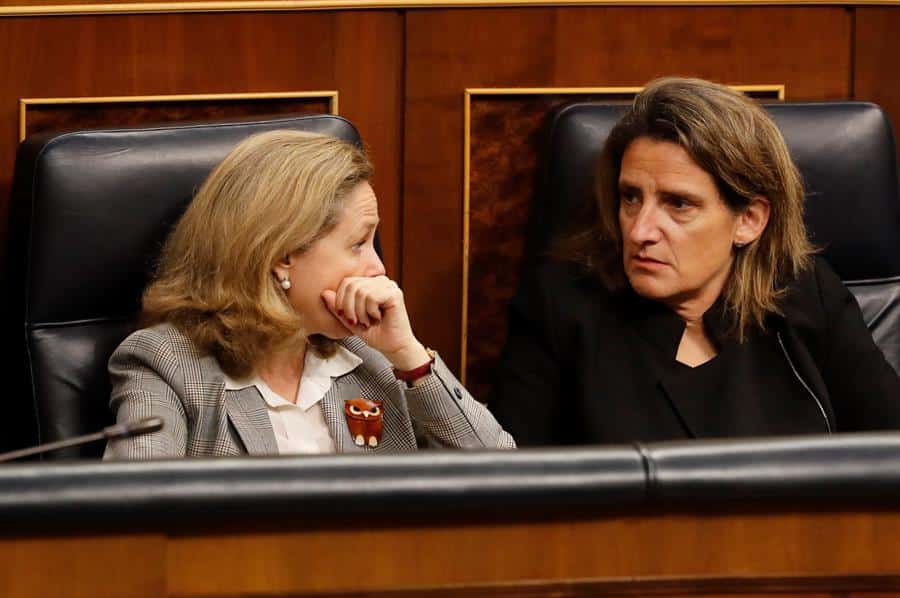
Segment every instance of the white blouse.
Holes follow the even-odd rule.
[[[315,454],[336,452],[334,441],[322,413],[320,402],[331,387],[333,378],[347,374],[362,363],[362,359],[342,346],[338,346],[337,351],[333,356],[323,359],[310,350],[306,352],[304,368],[295,403],[286,400],[275,392],[256,374],[245,380],[235,380],[225,375],[225,390],[237,390],[255,386],[264,399],[277,443],[279,454]]]

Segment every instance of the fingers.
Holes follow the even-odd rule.
[[[338,309],[338,315],[345,319],[348,323],[354,326],[362,324],[368,324],[360,316],[358,312],[358,300],[361,294],[360,284],[362,279],[356,278],[345,278],[339,285],[336,295],[336,305]]]
[[[337,315],[337,311],[336,304],[337,295],[335,291],[327,289],[322,292],[321,296],[327,309],[335,315]]]
[[[355,309],[349,309],[347,305],[352,305],[352,298],[351,300],[352,291],[351,287],[354,279],[350,278],[345,278],[339,285],[336,291],[336,296],[335,305],[338,315],[350,324],[355,326],[358,322],[355,313]]]
[[[359,324],[365,328],[367,328],[372,324],[367,309],[368,296],[365,288],[356,287],[353,297],[353,304],[355,313]]]
[[[402,301],[402,293],[396,283],[384,276],[377,277],[350,277],[343,280],[339,285],[335,293],[334,312],[353,326],[362,326],[364,329],[381,322],[387,310],[394,306],[398,300]]]
[[[325,306],[352,335],[354,330],[351,330],[346,319],[341,316],[338,312],[338,308],[336,304],[336,300],[337,296],[334,290],[327,289],[322,292],[321,297]]]
[[[365,303],[365,310],[371,322],[376,323],[380,322],[382,318],[382,310],[380,305],[373,297],[367,297]]]
[[[349,277],[342,280],[334,291],[323,291],[322,298],[326,305],[350,333],[358,336],[370,346],[382,352],[390,359],[392,355],[401,357],[420,344],[413,333],[406,310],[402,291],[396,283],[385,276],[376,277]]]

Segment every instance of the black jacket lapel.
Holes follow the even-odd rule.
[[[788,362],[796,372],[801,382],[813,396],[809,396],[811,401],[816,401],[825,412],[831,432],[837,432],[836,420],[827,387],[813,357],[804,343],[802,343],[793,329],[784,322],[779,327],[779,334]]]
[[[674,364],[679,344],[684,331],[685,324],[676,314],[660,303],[642,298],[632,291],[626,291],[619,297],[624,311],[632,327],[645,344],[646,350],[655,354],[656,358],[650,360],[645,375],[655,380],[668,400],[667,405],[671,409],[689,437],[697,437],[702,429],[703,413],[699,401],[692,400],[691,395],[676,381],[667,376],[665,370],[657,365],[650,366],[650,364]]]

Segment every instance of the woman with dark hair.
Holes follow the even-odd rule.
[[[814,256],[803,222],[803,185],[779,129],[756,102],[727,87],[696,79],[666,78],[650,82],[609,135],[598,168],[594,220],[559,246],[556,255],[524,282],[512,303],[509,336],[491,409],[520,444],[568,444],[805,433],[900,428],[900,382],[866,328],[856,302],[824,260]]]

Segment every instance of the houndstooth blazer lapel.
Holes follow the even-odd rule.
[[[364,391],[354,372],[333,380],[331,387],[321,402],[323,414],[334,439],[337,453],[393,453],[409,450],[404,441],[406,435],[403,423],[408,417],[405,410],[401,408],[402,400],[383,392],[376,392],[368,384],[369,392]],[[383,401],[384,417],[384,430],[381,441],[377,447],[361,446],[356,445],[351,436],[344,412],[344,402],[361,396]],[[410,445],[415,448],[414,437]],[[396,395],[401,394],[398,388]]]
[[[249,455],[275,455],[279,453],[277,443],[264,400],[255,387],[252,386],[238,390],[225,390],[225,407],[228,417],[244,444]]]
[[[343,377],[332,380],[332,385],[321,401],[323,415],[331,433],[337,453],[353,453],[366,452],[366,447],[360,447],[353,442],[345,419],[344,408],[345,401],[356,397],[360,395],[358,386],[345,382]]]

